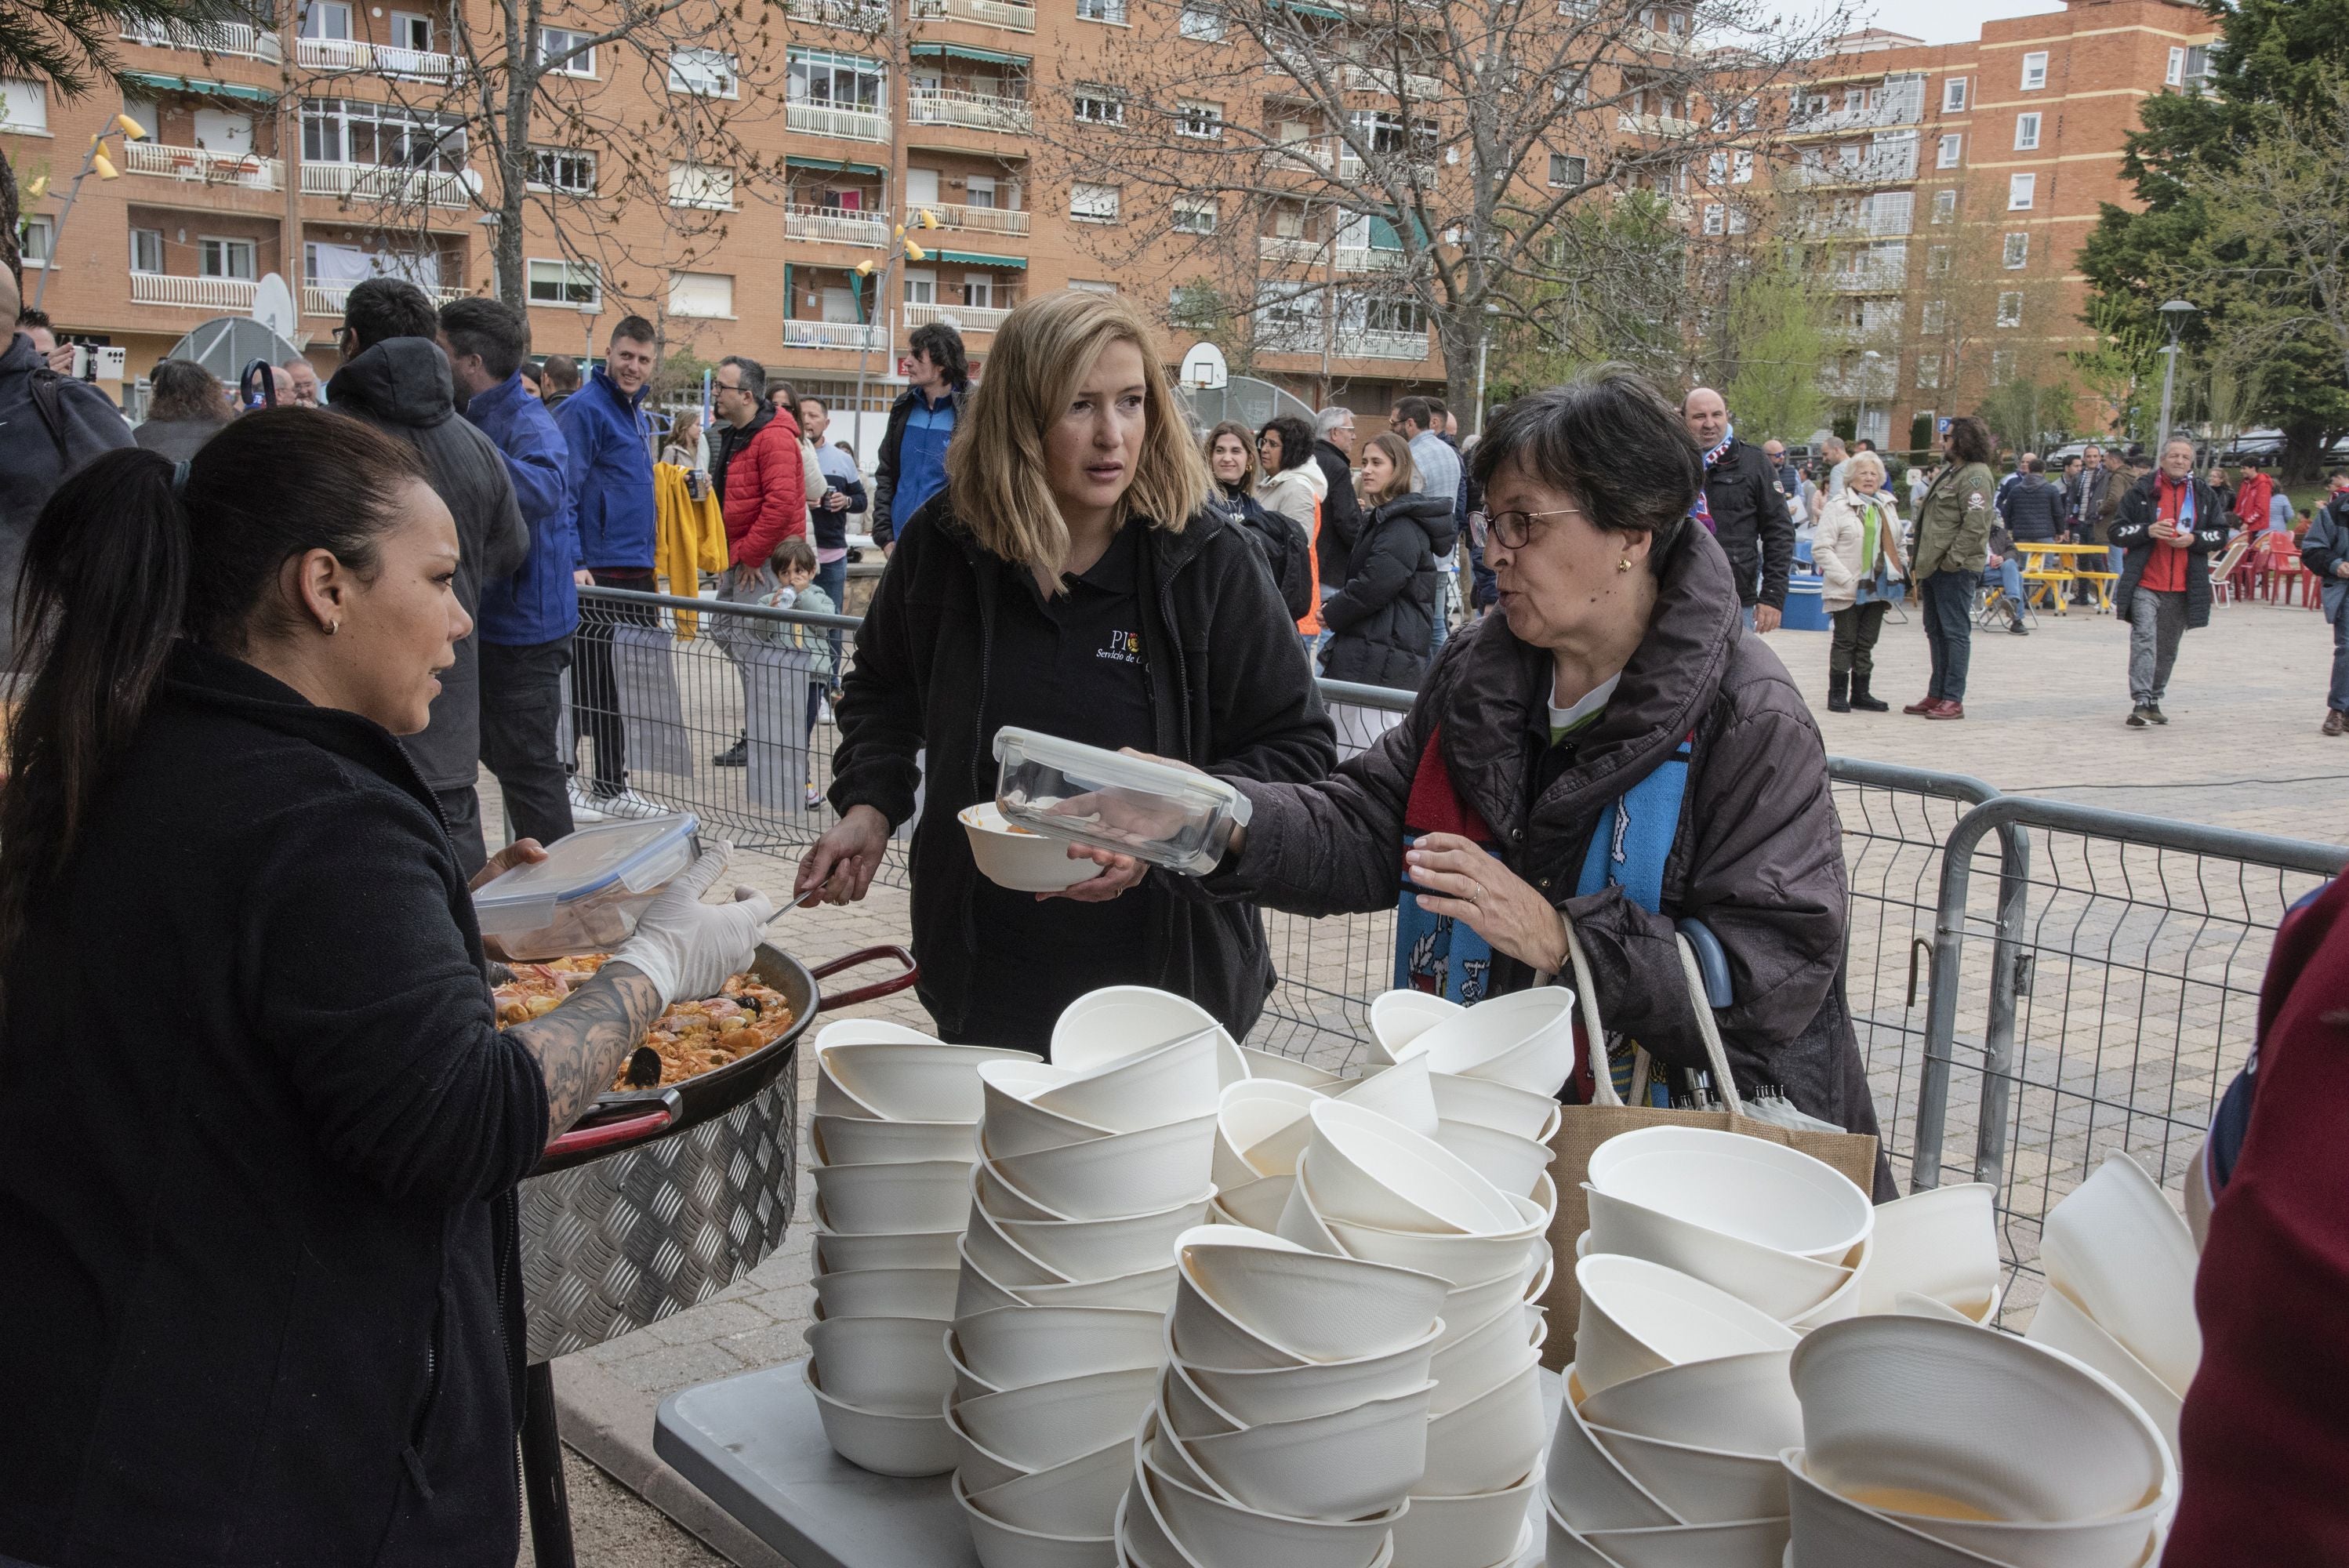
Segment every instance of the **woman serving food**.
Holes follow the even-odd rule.
[[[725,862],[709,853],[654,900],[607,964],[501,1032],[468,886],[431,795],[395,737],[418,731],[470,620],[452,593],[459,540],[412,448],[338,415],[294,408],[247,415],[181,465],[147,451],[109,453],[66,483],[44,510],[25,551],[20,659],[30,670],[0,800],[0,1561],[57,1568],[85,1563],[512,1565],[519,1547],[515,1446],[524,1351],[514,1189],[547,1143],[607,1088],[668,1005],[711,995],[747,965],[771,905],[746,889],[724,906],[699,903]]]

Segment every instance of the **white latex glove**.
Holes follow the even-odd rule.
[[[652,901],[639,919],[634,934],[612,954],[613,961],[629,963],[655,985],[664,1007],[678,1000],[696,1000],[717,994],[729,977],[750,967],[756,944],[776,910],[767,896],[748,886],[736,886],[731,903],[705,903],[702,896],[718,880],[730,859],[731,844],[720,843],[709,850]]]

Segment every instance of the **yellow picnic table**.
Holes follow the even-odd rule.
[[[2109,548],[2098,543],[2015,542],[2013,550],[2020,559],[2026,602],[2059,614],[2068,614],[2069,594],[2062,591],[2077,583],[2088,583],[2101,609],[2109,612],[2113,607],[2112,593],[2118,574],[2109,570]]]

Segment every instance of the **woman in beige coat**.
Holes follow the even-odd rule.
[[[1899,517],[1880,458],[1863,449],[1849,460],[1845,489],[1825,502],[1812,539],[1813,558],[1823,579],[1823,603],[1833,624],[1828,707],[1831,712],[1887,711],[1889,705],[1871,695],[1873,653],[1892,594],[1892,585],[1905,577]]]

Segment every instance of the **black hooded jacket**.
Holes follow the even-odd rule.
[[[1739,438],[1734,440],[1705,475],[1705,494],[1716,537],[1731,566],[1741,605],[1762,604],[1782,609],[1788,591],[1795,550],[1795,529],[1787,500],[1765,453]]]
[[[978,872],[958,810],[993,799],[997,777],[988,689],[1021,677],[992,657],[1006,575],[1016,569],[981,546],[954,512],[950,489],[924,505],[905,527],[855,640],[855,655],[834,707],[841,726],[829,799],[842,814],[859,804],[875,808],[894,828],[923,810],[912,835],[912,945],[922,968],[918,996],[948,1039],[961,1034],[996,966],[973,912]],[[1206,509],[1178,531],[1147,528],[1136,573],[1156,752],[1225,777],[1299,781],[1326,776],[1336,758],[1332,728],[1259,552],[1240,530]],[[1256,908],[1206,899],[1192,879],[1155,869],[1123,899],[1145,899],[1154,983],[1197,1001],[1240,1038],[1255,1023],[1275,978]]]
[[[1350,558],[1342,588],[1322,604],[1322,620],[1332,635],[1323,655],[1323,671],[1330,678],[1406,689],[1417,687],[1430,660],[1436,591],[1435,560],[1453,549],[1457,534],[1454,498],[1413,493],[1381,503],[1366,515]]]
[[[531,538],[500,450],[481,429],[456,413],[450,366],[439,346],[427,338],[389,338],[361,352],[335,373],[327,387],[332,409],[408,438],[425,457],[435,490],[455,518],[460,551],[456,590],[469,615],[477,613],[481,582],[511,575],[528,557]],[[456,645],[456,663],[440,676],[441,694],[433,700],[428,729],[404,741],[426,782],[437,791],[472,786],[478,776],[480,758],[477,638],[470,636]]]
[[[1218,483],[1208,502],[1225,520],[1244,529],[1260,550],[1284,604],[1294,619],[1302,619],[1311,612],[1314,603],[1314,567],[1311,544],[1288,519],[1268,512],[1255,496],[1245,490],[1234,490]]]

